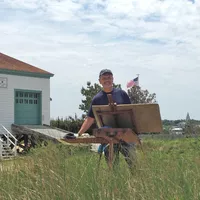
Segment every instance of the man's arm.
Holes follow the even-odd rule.
[[[79,131],[78,132],[79,137],[80,136],[87,131],[94,122],[94,118],[88,116],[83,123]]]

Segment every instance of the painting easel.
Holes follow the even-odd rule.
[[[109,161],[108,163],[110,168],[112,168],[114,154],[113,145],[122,142],[141,144],[137,134],[146,133],[152,133],[150,132],[158,133],[162,131],[162,124],[160,115],[159,104],[122,104],[118,105],[113,102],[112,96],[108,94],[109,105],[95,105],[92,107],[95,118],[98,128],[93,129],[93,136],[86,138],[81,138],[81,137],[74,139],[61,139],[64,141],[70,143],[100,143],[109,144]]]

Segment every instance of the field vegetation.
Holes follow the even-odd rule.
[[[32,149],[27,155],[19,157],[11,161],[2,161],[0,164],[0,200],[6,199],[43,200],[85,200],[96,199],[109,200],[113,199],[120,200],[157,200],[175,199],[178,200],[190,200],[200,199],[200,142],[198,138],[181,138],[183,139],[167,140],[143,139],[143,152],[139,146],[137,149],[137,162],[136,167],[131,174],[122,156],[120,159],[120,165],[112,171],[110,171],[103,157],[98,166],[99,160],[99,156],[96,152],[91,152],[89,146],[69,146],[65,144],[50,144],[45,147]]]

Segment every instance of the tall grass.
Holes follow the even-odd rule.
[[[120,164],[115,170],[110,171],[103,157],[98,167],[98,154],[89,151],[88,147],[76,147],[60,144],[58,145],[50,144],[46,147],[34,149],[26,156],[18,158],[13,161],[8,161],[0,162],[0,200],[6,199],[39,200],[88,200],[92,199],[103,200],[109,200],[113,199],[118,200],[135,200],[162,200],[184,199],[189,200],[200,199],[200,141],[197,139],[182,139],[170,141],[154,140],[144,140],[143,144],[144,154],[139,147],[137,150],[137,162],[136,167],[132,173],[130,171],[122,156],[120,158]]]

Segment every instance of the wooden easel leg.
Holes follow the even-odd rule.
[[[114,155],[113,142],[111,138],[109,145],[109,168],[112,169],[113,159]]]
[[[138,142],[143,153],[145,155],[142,144],[140,139],[138,137]]]

